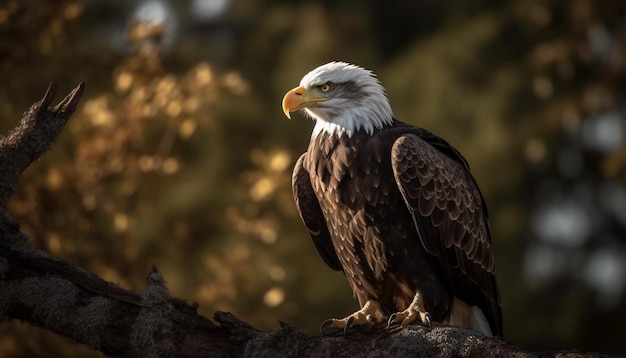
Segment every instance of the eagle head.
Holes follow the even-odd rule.
[[[290,119],[290,112],[302,110],[310,117],[317,121],[312,134],[312,139],[322,132],[339,136],[344,135],[351,136],[355,132],[362,129],[370,134],[393,122],[393,113],[384,89],[373,72],[357,66],[343,62],[330,62],[315,69],[306,74],[302,79],[299,86],[287,92],[282,101],[283,112]]]

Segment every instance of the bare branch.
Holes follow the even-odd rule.
[[[0,205],[4,206],[9,198],[16,190],[19,177],[29,164],[40,157],[54,142],[64,127],[67,121],[74,112],[84,91],[85,84],[81,83],[75,88],[54,108],[50,108],[57,89],[57,83],[51,82],[42,100],[36,103],[24,114],[20,124],[5,136],[0,138],[0,168],[3,174],[0,178]]]

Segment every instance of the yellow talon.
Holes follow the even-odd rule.
[[[430,314],[425,310],[423,300],[420,293],[418,291],[414,297],[413,301],[411,303],[404,311],[395,313],[391,315],[387,323],[388,326],[390,326],[397,323],[403,326],[406,326],[414,322],[419,318],[420,322],[431,328],[431,321]]]
[[[386,316],[383,312],[378,302],[374,301],[367,301],[363,307],[358,311],[342,319],[329,319],[323,322],[320,328],[320,333],[323,333],[327,328],[331,327],[344,330],[345,334],[349,328],[353,326],[366,325],[374,325],[386,321]]]

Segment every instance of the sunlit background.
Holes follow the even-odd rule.
[[[0,128],[3,132],[17,123],[21,113],[42,96],[49,81],[57,81],[63,94],[83,80],[88,86],[80,106],[53,149],[26,172],[10,208],[35,246],[124,287],[142,293],[146,274],[154,263],[164,275],[173,295],[200,303],[200,313],[210,317],[215,310],[226,310],[262,329],[277,328],[280,319],[314,335],[323,319],[348,315],[358,307],[342,275],[324,266],[297,215],[291,194],[291,167],[306,148],[313,124],[299,115],[288,121],[281,112],[280,99],[310,69],[331,60],[345,60],[375,70],[385,85],[397,118],[432,130],[455,145],[468,158],[489,207],[504,316],[505,339],[528,350],[574,350],[626,353],[626,6],[624,1],[572,0],[534,1],[311,1],[227,0],[157,1],[6,1],[0,2]],[[18,321],[0,324],[0,357],[101,356],[96,352]]]

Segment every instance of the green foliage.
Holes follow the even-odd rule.
[[[68,88],[83,80],[88,84],[81,106],[52,150],[26,172],[10,208],[35,246],[128,288],[143,292],[146,275],[154,263],[166,279],[172,295],[200,303],[200,313],[210,316],[215,310],[227,310],[261,328],[270,329],[281,319],[313,334],[325,318],[345,316],[357,307],[342,275],[327,268],[318,256],[296,212],[291,195],[291,167],[306,148],[312,124],[297,114],[290,122],[281,114],[280,99],[307,71],[329,60],[346,60],[375,70],[387,89],[397,118],[429,129],[450,141],[466,156],[487,199],[496,251],[496,264],[503,301],[506,339],[528,349],[576,349],[618,353],[626,351],[622,338],[626,333],[626,306],[622,289],[609,304],[603,302],[604,292],[593,285],[593,256],[605,249],[626,258],[625,223],[611,211],[585,206],[590,216],[603,218],[578,246],[543,239],[537,230],[536,217],[553,193],[596,192],[610,184],[624,191],[626,140],[604,152],[584,147],[585,123],[609,113],[619,114],[624,132],[626,68],[626,8],[618,1],[472,1],[461,4],[450,1],[346,3],[333,5],[324,2],[226,1],[226,12],[203,17],[186,2],[162,2],[167,22],[138,22],[136,9],[151,2],[67,1],[24,2],[10,0],[0,4],[0,130],[12,128],[23,111],[40,96],[48,82],[53,80]],[[86,349],[13,321],[0,327],[0,350],[2,357],[86,355]],[[584,166],[570,177],[559,168],[564,148],[580,154]],[[532,271],[563,255],[554,274],[541,276]],[[528,258],[549,252],[538,265]],[[626,278],[612,282],[618,289]]]

